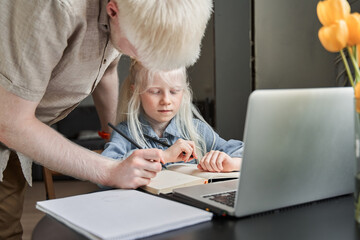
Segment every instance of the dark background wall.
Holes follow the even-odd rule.
[[[216,91],[215,101],[216,123],[215,128],[222,137],[226,139],[233,138],[238,139],[242,139],[244,125],[246,112],[247,99],[251,91],[251,86],[252,82],[251,77],[250,55],[251,51],[250,33],[251,21],[251,9],[250,1],[238,0],[226,0],[228,1],[215,0],[214,8],[215,44],[215,81]]]
[[[252,91],[256,89],[299,88],[332,87],[343,86],[343,82],[338,79],[343,66],[341,62],[336,63],[339,54],[327,52],[321,45],[318,39],[318,31],[321,26],[316,14],[316,6],[319,1],[259,0],[232,0],[225,1],[215,0],[214,24],[215,40],[215,94],[216,128],[222,137],[242,139],[247,106],[247,99]],[[360,12],[360,1],[350,0],[352,12]]]
[[[334,64],[335,54],[329,53],[322,47],[318,38],[318,31],[321,26],[316,14],[316,6],[318,1],[297,1],[275,0],[270,1],[262,0],[254,1],[255,57],[255,88],[291,88],[314,87],[322,87],[335,86],[335,71]]]

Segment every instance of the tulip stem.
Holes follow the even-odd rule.
[[[354,45],[353,48],[353,50],[356,62],[359,63],[358,59],[357,46],[358,45]]]
[[[342,59],[344,63],[344,65],[346,69],[349,80],[353,88],[355,87],[354,84],[353,78],[348,64],[347,60],[343,51],[343,50],[344,49],[340,50],[340,52]]]
[[[360,78],[360,75],[358,63],[356,59],[357,58],[356,54],[357,56],[356,50],[356,46],[354,46],[353,49],[350,49],[350,47],[348,47],[348,50],[351,61],[355,70],[355,80],[354,84],[356,84]]]

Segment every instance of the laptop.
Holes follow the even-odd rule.
[[[249,97],[244,134],[244,153],[240,179],[174,189],[172,197],[177,200],[222,215],[241,217],[292,206],[348,194],[354,191],[355,148],[353,88],[349,87],[339,88],[284,89],[272,90],[256,90]],[[233,200],[226,204],[221,202],[229,198]]]

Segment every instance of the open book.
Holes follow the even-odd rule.
[[[141,188],[153,194],[159,194],[161,193],[166,194],[171,193],[173,189],[177,188],[209,183],[214,179],[228,179],[239,178],[240,172],[218,173],[208,172],[202,171],[198,169],[196,164],[178,163],[180,164],[174,164],[167,166],[167,169],[157,173],[156,177],[151,180],[150,184]]]

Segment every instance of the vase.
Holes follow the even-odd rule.
[[[355,219],[360,225],[360,98],[355,98],[355,103],[354,101],[355,109],[355,149],[356,163],[355,184],[354,198],[355,212]]]

